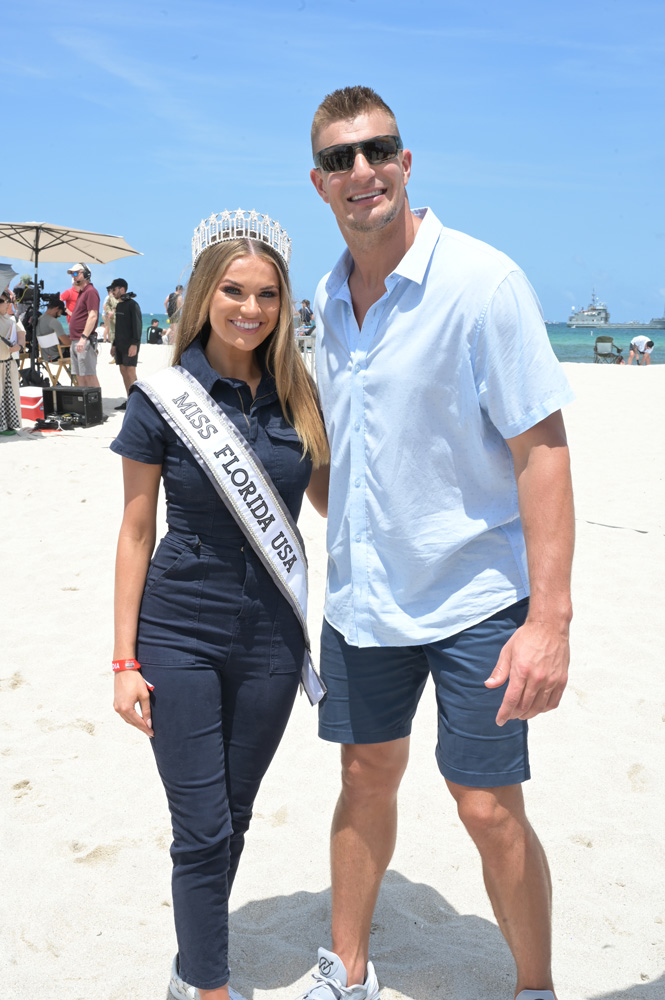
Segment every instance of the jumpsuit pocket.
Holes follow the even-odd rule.
[[[144,588],[144,598],[146,598],[160,582],[176,574],[179,566],[191,550],[191,543],[183,537],[178,537],[171,535],[166,535],[160,542],[154,554],[149,567]]]
[[[290,495],[304,492],[308,484],[311,473],[311,461],[307,458],[303,459],[303,446],[295,429],[286,423],[283,417],[271,416],[265,427],[266,432],[272,446],[272,452],[270,458],[269,473],[278,490],[286,498]]]
[[[139,616],[137,643],[137,655],[140,662],[177,665],[195,662],[202,590],[206,572],[207,556],[202,553],[200,543],[196,536],[187,537],[166,535],[156,551],[147,576]]]

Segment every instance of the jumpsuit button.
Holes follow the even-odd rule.
[[[241,545],[240,550],[242,552],[244,552],[244,545]]]

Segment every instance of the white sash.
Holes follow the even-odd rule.
[[[135,383],[152,401],[162,416],[178,435],[202,468],[268,571],[275,584],[289,602],[301,624],[306,646],[301,680],[312,706],[322,699],[326,689],[313,667],[307,624],[307,564],[301,537],[297,527],[265,469],[249,444],[218,405],[194,377],[180,366],[172,366]]]

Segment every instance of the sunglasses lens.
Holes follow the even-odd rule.
[[[368,140],[362,144],[362,152],[368,163],[373,164],[380,163],[395,157],[398,151],[398,145],[396,141],[393,137],[384,137],[386,138]]]
[[[320,154],[320,167],[325,172],[342,172],[350,170],[353,166],[355,158],[355,152],[352,145],[339,145],[328,150]]]

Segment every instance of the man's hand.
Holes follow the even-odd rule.
[[[130,345],[127,354],[128,352],[128,357],[135,357],[138,351],[138,347],[136,344],[132,344],[133,345]]]
[[[497,726],[502,726],[511,719],[529,719],[558,706],[567,682],[570,654],[567,628],[556,627],[548,622],[531,621],[527,619],[524,625],[518,628],[502,650],[495,668],[485,684],[489,688],[498,688],[508,680],[508,685],[496,719]]]
[[[76,349],[78,353],[83,353],[85,350],[88,342],[84,337],[80,337],[76,345]]]
[[[112,345],[110,351],[110,353],[111,357],[115,357],[115,347],[116,346]]]

